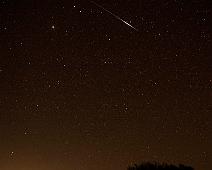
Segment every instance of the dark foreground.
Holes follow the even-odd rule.
[[[164,164],[156,163],[152,163],[147,162],[143,163],[139,165],[135,164],[136,165],[130,166],[129,165],[128,170],[194,170],[194,168],[192,167],[180,164],[178,166],[170,164],[162,163]]]

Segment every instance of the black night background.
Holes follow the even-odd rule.
[[[211,11],[212,3],[208,0],[119,0],[97,0],[93,1],[85,0],[0,0],[0,170],[7,170],[126,170],[129,165],[145,161],[155,161],[190,165],[197,170],[212,170],[211,147],[212,139],[211,126],[212,112],[212,79],[211,20]]]

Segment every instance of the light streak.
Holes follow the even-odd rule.
[[[130,24],[118,16],[114,14],[108,10],[106,9],[102,6],[93,1],[89,1],[98,7],[102,9],[110,14],[114,17],[122,22],[131,28],[137,31],[138,31],[138,29],[134,27]]]

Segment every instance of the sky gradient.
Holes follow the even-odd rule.
[[[145,161],[157,161],[177,164],[180,163],[192,166],[197,170],[212,170],[211,148],[212,138],[211,134],[212,104],[212,82],[211,31],[209,24],[211,13],[211,2],[204,0],[189,1],[183,0],[128,0],[124,1],[118,0],[96,0],[95,3],[100,4],[102,8],[86,0],[58,0],[27,0],[17,1],[1,0],[0,5],[0,170],[115,170],[125,170],[128,165]],[[137,31],[114,16],[119,17],[137,29]]]

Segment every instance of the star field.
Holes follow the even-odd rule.
[[[211,153],[212,73],[210,17],[211,13],[211,2],[204,0],[191,1],[177,0],[164,0],[160,1],[150,0],[104,1],[96,0],[96,2],[122,19],[137,29],[136,31],[89,1],[55,1],[18,1],[0,0],[0,7],[0,169],[5,170],[38,170],[98,170],[127,169],[128,165],[145,161],[157,161],[177,164],[181,163],[191,165],[197,170],[211,170]]]

